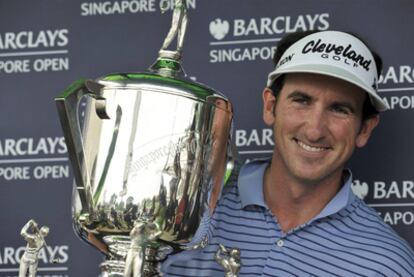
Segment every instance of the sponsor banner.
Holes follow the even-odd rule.
[[[271,59],[276,48],[274,45],[284,34],[298,31],[317,30],[327,30],[329,27],[329,13],[323,13],[321,14],[307,14],[295,16],[286,16],[266,17],[243,19],[234,19],[230,20],[226,19],[218,18],[213,19],[209,24],[209,32],[212,38],[210,45],[209,59],[210,63],[245,62],[259,60],[267,60]]]
[[[376,209],[385,222],[395,228],[399,226],[411,226],[414,222],[414,214],[413,210],[414,204],[414,180],[388,181],[389,182],[381,181],[365,182],[367,181],[354,180],[352,187],[354,193],[361,199],[365,200],[368,204],[370,206]]]
[[[174,0],[124,0],[122,1],[93,1],[83,2],[80,4],[81,16],[97,16],[120,15],[128,14],[147,13],[153,13],[161,11],[168,11],[173,10],[174,6]],[[196,0],[187,0],[186,3],[188,9],[196,9]]]
[[[398,65],[396,66],[389,66],[383,69],[383,71],[379,80],[379,92],[382,97],[388,104],[391,110],[414,110],[414,67],[411,65]]]
[[[0,182],[5,183],[8,181],[25,181],[51,179],[66,179],[70,177],[70,171],[67,154],[67,149],[63,137],[42,137],[38,138],[12,138],[0,139]]]
[[[69,269],[68,265],[69,259],[69,245],[49,245],[40,250],[38,255],[39,261],[38,271],[36,276],[43,277],[69,277]],[[25,250],[25,246],[18,247],[8,246],[2,246],[0,249],[0,276],[7,277],[5,276],[17,277],[18,273],[20,260]]]
[[[17,32],[11,31],[0,33],[0,74],[33,73],[64,71],[69,71],[69,59],[68,55],[69,33],[69,29],[46,29],[37,31],[27,30]]]

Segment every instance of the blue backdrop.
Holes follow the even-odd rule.
[[[72,0],[1,0],[0,5],[0,235],[0,276],[17,276],[18,261],[24,250],[25,242],[19,233],[22,226],[31,218],[50,227],[49,248],[42,250],[38,276],[98,276],[98,265],[102,258],[98,251],[82,243],[72,231],[71,212],[72,174],[53,99],[73,81],[82,77],[95,78],[111,72],[142,71],[152,64],[170,25],[171,13],[161,14],[159,6],[164,3],[171,8],[173,0],[92,0],[88,1]],[[336,0],[294,1],[272,0],[188,0],[190,22],[184,47],[184,67],[189,75],[227,95],[232,101],[235,111],[235,140],[242,159],[249,159],[271,155],[272,145],[271,132],[261,121],[261,92],[265,85],[268,72],[272,70],[271,56],[278,40],[287,33],[299,30],[336,29],[358,33],[384,58],[384,68],[380,84],[380,95],[388,101],[392,109],[382,115],[381,122],[368,146],[356,152],[350,164],[356,179],[354,186],[356,194],[378,210],[382,218],[414,246],[414,149],[411,145],[414,137],[412,120],[414,113],[414,63],[412,27],[414,23],[414,3],[409,0],[368,0],[364,1]],[[49,264],[49,259],[60,258],[60,264]]]

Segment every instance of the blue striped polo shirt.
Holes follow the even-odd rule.
[[[285,233],[281,229],[277,220],[265,203],[263,193],[263,176],[269,161],[256,161],[243,166],[240,172],[237,183],[226,185],[214,215],[203,223],[205,231],[209,239],[209,244],[203,249],[182,252],[167,259],[161,268],[165,276],[182,276],[207,277],[224,276],[223,269],[216,263],[214,256],[220,243],[229,248],[239,248],[241,252],[241,269],[238,276],[344,276],[348,277],[357,276],[414,276],[414,254],[409,244],[397,235],[379,216],[376,212],[353,194],[351,187],[352,179],[349,171],[344,172],[347,177],[341,189],[319,214],[308,222]]]

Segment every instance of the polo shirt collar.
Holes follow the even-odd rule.
[[[243,165],[240,171],[238,179],[238,186],[239,194],[242,206],[244,208],[251,205],[255,205],[268,208],[264,200],[263,186],[264,180],[264,174],[266,169],[269,165],[271,159],[261,159]],[[316,217],[312,219],[312,221],[318,219],[334,214],[346,207],[354,201],[355,197],[351,187],[352,183],[352,174],[350,170],[346,169],[343,176],[344,184],[339,191]]]
[[[255,205],[267,208],[267,206],[264,200],[263,186],[264,180],[264,174],[267,167],[268,167],[271,160],[267,159],[265,160],[256,160],[247,164],[243,165],[240,171],[238,178],[238,186],[239,194],[242,206],[244,208],[251,205]]]
[[[312,221],[332,215],[338,212],[352,203],[355,199],[355,195],[352,190],[352,174],[350,170],[346,169],[343,176],[343,181],[344,183],[338,193],[331,200],[325,207]]]

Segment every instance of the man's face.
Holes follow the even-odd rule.
[[[378,116],[362,122],[362,107],[366,95],[363,90],[347,82],[331,77],[314,74],[295,74],[286,74],[284,85],[276,100],[270,89],[265,89],[263,94],[264,104],[264,120],[266,124],[273,126],[275,145],[272,163],[272,167],[276,169],[286,177],[295,179],[303,183],[316,184],[334,178],[340,177],[345,163],[350,157],[355,147],[363,147],[367,142],[372,131],[378,123]]]

